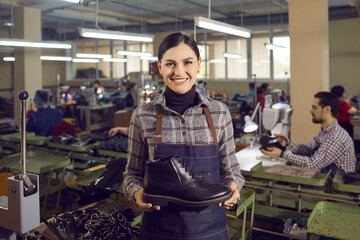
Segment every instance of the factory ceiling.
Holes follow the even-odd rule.
[[[288,18],[288,0],[282,0],[161,0],[83,0],[79,3],[73,3],[62,0],[0,0],[0,29],[11,29],[12,9],[19,7],[39,8],[42,12],[42,26],[43,40],[79,40],[79,27],[95,28],[97,21],[97,26],[102,29],[141,33],[150,33],[172,31],[192,31],[194,27],[194,16],[209,17],[213,19],[248,28],[254,31],[262,31],[271,28],[287,28]],[[358,17],[359,5],[358,0],[329,0],[329,19],[332,20]]]

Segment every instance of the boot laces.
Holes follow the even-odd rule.
[[[194,173],[188,166],[185,161],[186,160],[180,159],[180,161],[182,168],[184,168],[186,173],[188,173],[191,178],[195,179]]]

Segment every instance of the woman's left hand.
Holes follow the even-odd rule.
[[[228,186],[232,193],[232,197],[224,202],[219,203],[218,205],[219,207],[224,206],[228,209],[234,205],[240,197],[240,194],[236,184],[233,182],[231,182]]]

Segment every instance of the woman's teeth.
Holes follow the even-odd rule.
[[[185,79],[173,79],[173,81],[178,82],[185,82],[186,81],[186,77]]]

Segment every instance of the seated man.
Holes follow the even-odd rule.
[[[283,151],[275,147],[268,148],[268,151],[264,150],[261,150],[262,153],[271,157],[283,157],[290,163],[297,166],[322,170],[327,173],[329,169],[332,169],[332,176],[339,168],[346,173],[355,172],[356,161],[353,141],[349,135],[338,123],[336,118],[339,112],[339,100],[335,95],[329,92],[318,92],[315,96],[311,111],[313,124],[321,124],[321,129],[315,137],[311,141],[306,144],[298,144],[292,141],[290,143],[285,151]],[[283,146],[290,142],[284,135],[278,135],[277,140]]]
[[[27,122],[26,127],[27,132],[35,132],[35,135],[42,136],[49,136],[54,127],[61,122],[62,118],[62,113],[58,110],[50,108],[50,96],[49,91],[45,89],[42,89],[35,92],[34,102],[37,109],[37,111],[31,114]]]

